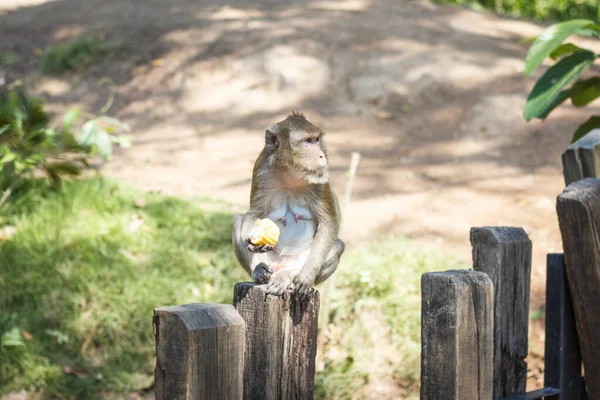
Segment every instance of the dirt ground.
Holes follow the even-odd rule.
[[[252,164],[262,145],[264,129],[296,109],[327,131],[332,183],[341,197],[351,153],[359,151],[361,158],[350,207],[346,210],[342,236],[352,245],[376,233],[392,232],[430,243],[466,261],[470,261],[469,229],[473,226],[499,225],[524,227],[534,244],[531,311],[544,310],[545,253],[562,251],[554,201],[564,187],[560,159],[573,131],[591,112],[563,106],[545,122],[524,123],[521,114],[528,91],[539,74],[527,79],[523,74],[523,60],[528,48],[517,41],[538,34],[542,28],[531,23],[415,0],[263,1],[171,0],[3,0],[0,4],[0,52],[11,51],[18,56],[12,72],[26,77],[37,94],[43,94],[56,112],[78,103],[93,113],[103,105],[110,89],[97,83],[106,76],[114,81],[118,92],[110,114],[130,123],[136,136],[133,149],[118,151],[113,161],[103,166],[103,173],[149,188],[175,194],[221,198],[242,210],[247,207]],[[81,74],[53,79],[38,74],[36,49],[90,34],[101,34],[118,47],[112,56]],[[542,386],[543,318],[532,321],[531,331],[529,388]]]

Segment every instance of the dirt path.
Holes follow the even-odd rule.
[[[223,198],[242,210],[247,205],[251,166],[262,145],[264,128],[294,110],[303,111],[311,121],[324,127],[328,133],[333,185],[341,196],[351,152],[360,151],[362,156],[352,203],[346,214],[344,238],[352,244],[374,233],[391,232],[438,244],[443,250],[470,261],[469,227],[487,225],[524,226],[534,244],[532,310],[542,310],[545,280],[544,265],[545,253],[561,251],[554,201],[564,186],[559,158],[569,141],[570,134],[588,113],[565,106],[544,123],[525,124],[520,116],[529,89],[535,80],[523,78],[523,59],[527,48],[517,41],[539,33],[541,28],[529,23],[499,18],[491,14],[406,0],[272,1],[230,1],[227,7],[218,1],[162,0],[11,0],[0,4],[0,52],[8,50],[17,53],[19,73],[28,72],[37,92],[46,95],[58,111],[78,102],[91,111],[99,109],[107,95],[107,88],[97,88],[98,79],[109,76],[119,87],[112,114],[132,124],[136,137],[133,150],[120,151],[103,172],[145,187],[178,194]],[[120,46],[113,58],[72,79],[51,79],[35,75],[35,49],[90,33],[99,33]],[[541,323],[532,326],[532,358],[543,354]],[[532,373],[531,386],[539,384],[538,374]]]

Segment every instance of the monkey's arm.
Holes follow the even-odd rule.
[[[255,246],[248,241],[252,228],[255,222],[258,218],[250,213],[246,214],[239,214],[234,217],[233,223],[232,240],[235,253],[238,260],[255,282],[262,283],[267,283],[273,273],[273,269],[268,265],[264,263],[261,256],[257,252],[267,251],[273,248],[267,245],[261,246]]]
[[[248,243],[247,240],[250,235],[251,230],[255,222],[258,218],[249,213],[244,214],[237,214],[234,218],[233,223],[232,240],[235,254],[242,267],[251,275],[255,265],[252,265],[253,259],[253,255],[247,248]]]

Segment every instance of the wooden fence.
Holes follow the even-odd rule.
[[[600,399],[600,346],[595,345],[595,334],[600,332],[600,180],[594,179],[600,169],[600,129],[571,146],[563,155],[564,176],[568,187],[557,199],[557,210],[563,242],[564,254],[549,254],[547,260],[545,388],[526,394],[529,301],[532,243],[523,229],[510,227],[480,227],[470,229],[474,269],[427,273],[422,276],[422,327],[421,400],[554,399],[567,400]],[[157,400],[207,399],[289,400],[313,398],[319,303],[319,292],[300,300],[289,294],[280,297],[268,296],[263,285],[240,283],[235,286],[233,305],[215,304],[192,304],[154,309],[153,323],[156,346],[155,395]],[[586,380],[582,375],[582,359],[585,366]]]
[[[563,254],[547,254],[545,367],[544,388],[526,394],[528,318],[532,244],[523,229],[508,227],[484,227],[472,229],[473,270],[428,273],[422,276],[422,343],[421,398],[429,400],[500,399],[552,399],[569,400],[600,399],[600,348],[594,335],[600,332],[600,182],[596,177],[600,176],[600,130],[595,130],[568,148],[562,158],[566,189],[558,196],[556,206],[563,244]],[[582,375],[582,359],[585,370],[585,379]]]

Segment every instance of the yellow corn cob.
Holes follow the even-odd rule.
[[[255,245],[263,245],[267,244],[273,246],[277,243],[280,233],[279,227],[271,220],[267,218],[263,219],[260,219],[256,221],[252,230],[250,234],[250,241]]]

